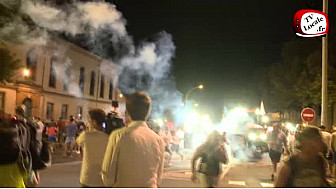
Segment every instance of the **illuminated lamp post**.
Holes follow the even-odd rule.
[[[199,85],[189,90],[186,94],[185,100],[183,101],[185,102],[184,104],[185,108],[187,105],[187,101],[189,96],[191,92],[197,89],[201,89],[200,90],[204,89],[204,85],[200,84],[202,85]]]

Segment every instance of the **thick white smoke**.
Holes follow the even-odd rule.
[[[172,108],[176,105],[179,106],[182,100],[182,95],[176,90],[174,80],[170,75],[171,61],[174,56],[175,50],[175,46],[172,40],[172,36],[166,32],[162,32],[157,35],[153,41],[143,42],[140,46],[136,47],[132,38],[126,31],[126,21],[113,4],[101,2],[74,3],[74,4],[61,7],[53,7],[38,1],[22,0],[20,11],[24,14],[29,15],[33,22],[38,26],[32,31],[39,31],[36,33],[49,33],[43,30],[61,33],[73,37],[81,36],[85,38],[79,42],[93,52],[101,56],[110,58],[110,61],[103,62],[101,72],[108,75],[120,74],[114,81],[123,92],[128,93],[138,90],[143,90],[149,94],[153,100],[153,113],[160,114],[167,108]],[[31,31],[29,27],[19,19],[13,26],[7,24],[7,33],[8,33],[21,27],[22,32],[18,34],[22,41],[29,39],[37,39],[40,35],[30,36]],[[120,73],[113,73],[106,68],[110,65],[113,67],[111,53],[115,57],[114,62],[118,64]],[[47,39],[46,35],[42,35],[44,39]],[[112,46],[111,50],[105,46]],[[0,33],[0,37],[4,31],[3,29]],[[78,83],[72,86],[78,86]],[[77,91],[75,95],[78,96]]]

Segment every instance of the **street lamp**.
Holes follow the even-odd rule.
[[[188,98],[189,94],[193,91],[197,89],[198,89],[202,90],[204,87],[204,85],[200,84],[202,85],[199,85],[193,88],[188,91],[185,98],[185,103],[184,104],[186,107],[187,103],[186,105]]]
[[[123,94],[119,94],[119,97],[122,98],[123,98]]]
[[[23,70],[23,75],[24,77],[28,77],[30,74],[30,70],[26,68]]]

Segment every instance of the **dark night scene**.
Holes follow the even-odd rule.
[[[202,0],[0,0],[0,144],[0,187],[11,188],[79,188],[83,187],[150,188],[271,188],[276,187],[287,188],[336,187],[336,2],[331,0]]]

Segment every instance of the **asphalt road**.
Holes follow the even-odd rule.
[[[248,160],[240,161],[231,160],[231,163],[227,166],[223,166],[223,177],[219,184],[219,187],[228,187],[232,188],[237,187],[241,188],[244,187],[272,187],[273,183],[270,179],[271,169],[271,165],[267,155],[265,153],[262,159],[255,161]],[[79,187],[79,176],[81,163],[79,160],[74,162],[70,162],[54,164],[48,169],[41,172],[41,182],[39,187]],[[165,168],[164,178],[160,186],[161,187],[200,187],[200,184],[191,182],[190,178],[191,174],[190,169],[190,157],[182,161],[175,155],[172,161],[172,166]]]

